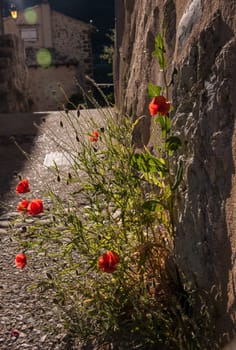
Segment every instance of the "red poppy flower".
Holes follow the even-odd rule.
[[[28,179],[23,179],[17,184],[16,188],[16,192],[19,194],[22,193],[26,193],[30,191]]]
[[[99,132],[98,131],[94,131],[89,138],[90,141],[93,142],[97,142],[99,138]]]
[[[114,252],[112,251],[108,251],[103,254],[103,255],[99,257],[98,262],[98,267],[101,271],[109,273],[113,273],[117,268],[120,260],[118,255]]]
[[[166,98],[163,96],[158,96],[153,98],[149,105],[149,110],[151,115],[154,116],[158,113],[159,113],[163,115],[167,115],[170,109],[170,105],[171,105],[169,101],[166,101]]]
[[[35,199],[33,200],[28,204],[27,211],[29,215],[36,215],[42,212],[43,212],[43,203],[41,199]]]
[[[27,262],[27,258],[25,254],[24,253],[20,253],[16,255],[15,260],[15,265],[19,268],[23,269],[26,266]]]
[[[19,202],[16,208],[17,210],[21,212],[25,212],[27,209],[29,202],[30,201],[24,200],[23,200]]]
[[[17,338],[19,337],[20,333],[17,329],[13,329],[11,332],[11,336]]]

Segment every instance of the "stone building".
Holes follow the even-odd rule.
[[[152,54],[155,48],[155,37],[162,29],[163,19],[166,26],[165,37],[168,68],[168,80],[172,77],[174,67],[177,73],[173,82],[171,98],[174,108],[171,116],[175,132],[181,139],[184,146],[182,150],[185,161],[183,184],[176,201],[176,212],[175,252],[178,265],[186,277],[197,289],[206,291],[211,300],[210,305],[215,307],[215,322],[210,325],[218,331],[218,339],[221,349],[227,341],[235,336],[236,322],[236,210],[236,125],[236,86],[235,82],[236,72],[236,0],[139,0],[115,0],[116,10],[116,42],[114,72],[116,103],[123,113],[143,118],[135,130],[134,141],[138,147],[152,147],[156,142],[155,124],[147,109],[150,99],[147,94],[147,82],[163,85],[159,66]],[[220,296],[215,296],[213,292],[214,287]]]
[[[71,96],[78,94],[79,90],[75,81],[79,81],[81,85],[84,85],[84,76],[92,74],[92,56],[90,35],[93,30],[93,26],[76,19],[67,16],[51,9],[47,1],[43,1],[42,3],[31,8],[27,8],[24,12],[20,12],[15,20],[10,17],[4,18],[4,28],[5,34],[9,33],[14,34],[22,39],[24,43],[25,53],[25,60],[28,67],[30,95],[33,111],[54,110],[61,108]]]

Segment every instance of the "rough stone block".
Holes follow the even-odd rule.
[[[219,334],[228,333],[231,338],[235,327],[236,309],[235,279],[236,275],[236,218],[235,214],[236,188],[235,170],[236,166],[236,87],[235,83],[236,69],[236,0],[223,0],[219,2],[211,0],[154,1],[148,0],[139,1],[123,0],[116,0],[117,22],[114,75],[116,102],[122,113],[137,117],[144,116],[142,125],[137,128],[134,137],[135,146],[142,147],[156,141],[156,135],[152,135],[153,124],[148,113],[147,83],[162,84],[162,76],[157,62],[151,55],[152,47],[150,43],[162,27],[163,16],[165,20],[168,69],[167,74],[170,78],[172,67],[178,68],[170,96],[175,109],[172,114],[174,127],[185,144],[184,154],[186,161],[184,192],[176,205],[179,218],[176,223],[175,247],[179,266],[191,282],[204,289],[209,291],[213,285],[220,286],[222,298],[218,305],[219,314],[216,323]]]

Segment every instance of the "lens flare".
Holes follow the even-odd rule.
[[[24,17],[27,24],[33,25],[37,23],[37,15],[36,11],[32,8],[29,7],[24,10]]]
[[[42,49],[39,49],[36,56],[37,62],[39,65],[45,68],[49,67],[52,61],[52,57],[51,54],[49,50],[44,48],[40,48]]]

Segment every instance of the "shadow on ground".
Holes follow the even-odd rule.
[[[10,190],[14,178],[16,178],[21,171],[27,159],[21,150],[17,147],[16,142],[18,143],[27,154],[31,154],[35,140],[38,134],[39,130],[36,125],[40,125],[44,120],[48,114],[46,113],[18,113],[14,114],[0,114],[0,201],[3,202],[5,197]],[[0,203],[0,213],[3,209]]]

